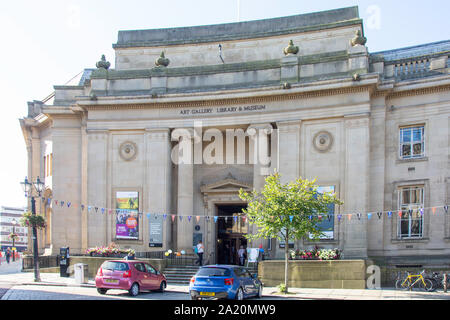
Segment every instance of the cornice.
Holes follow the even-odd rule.
[[[278,87],[267,94],[256,96],[222,97],[218,94],[207,99],[195,98],[188,101],[180,99],[173,101],[162,102],[154,101],[137,102],[109,103],[102,100],[103,104],[86,104],[79,100],[78,105],[87,110],[109,110],[130,109],[167,108],[183,108],[196,107],[217,106],[228,105],[251,104],[258,104],[266,102],[288,101],[291,100],[316,98],[336,95],[369,92],[373,90],[373,83],[364,83],[360,85],[336,88],[319,89],[308,91],[302,91],[306,88],[297,87],[300,91],[288,93],[286,90],[280,90]],[[296,88],[295,84],[292,88]]]

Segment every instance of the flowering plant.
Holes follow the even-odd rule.
[[[19,237],[19,235],[15,233],[10,233],[8,236],[9,239],[13,240],[17,240]]]
[[[131,249],[122,249],[113,242],[106,247],[104,246],[100,246],[89,248],[86,250],[86,254],[91,255],[91,256],[95,254],[96,255],[104,256],[106,257],[119,255],[124,254],[131,255],[135,255],[135,250]]]
[[[46,226],[46,222],[44,217],[40,215],[34,215],[30,212],[25,212],[21,218],[20,219],[20,224],[25,227],[35,227],[38,229],[44,229]]]
[[[309,250],[297,250],[295,256],[301,258],[299,259],[308,260],[337,260],[341,258],[341,250],[336,248],[337,249],[320,249],[317,247],[313,248],[315,249]]]

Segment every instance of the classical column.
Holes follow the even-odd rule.
[[[177,188],[178,192],[177,211],[177,250],[184,250],[187,252],[193,252],[193,222],[188,220],[188,216],[193,216],[193,153],[193,130],[191,129],[182,128],[173,130],[172,135],[172,141],[177,141],[179,142],[172,153],[172,159],[178,166],[178,184]]]
[[[369,113],[362,114],[350,115],[345,117],[346,164],[345,165],[345,190],[344,211],[348,214],[352,214],[351,219],[343,218],[344,228],[344,254],[345,258],[367,258],[367,220],[368,198],[370,169],[369,164],[370,149],[369,130]]]
[[[300,177],[300,136],[301,120],[294,120],[290,121],[277,122],[278,132],[278,148],[276,156],[278,159],[278,165],[277,170],[280,174],[281,183],[287,183],[295,180]]]
[[[271,162],[270,151],[270,142],[269,140],[273,130],[271,123],[262,123],[260,124],[254,124],[250,125],[247,129],[247,134],[250,138],[249,142],[249,148],[250,164],[254,164],[253,177],[253,188],[259,191],[263,187],[265,182],[265,178],[270,174]]]
[[[171,209],[171,192],[172,170],[172,163],[170,155],[171,151],[171,145],[169,137],[170,133],[168,128],[150,128],[146,130],[146,156],[147,162],[146,169],[146,178],[144,187],[147,200],[147,212],[166,214],[170,213]],[[162,231],[163,250],[170,249],[171,239],[170,227],[171,219],[167,218],[163,223]],[[148,235],[144,235],[144,239],[149,239],[150,230]]]
[[[253,164],[253,189],[259,191],[264,187],[265,179],[270,173],[271,165],[271,157],[269,150],[271,150],[270,145],[270,135],[272,134],[273,128],[270,123],[261,123],[259,124],[252,124],[247,129],[247,135],[249,135],[249,150],[250,164]],[[259,247],[261,244],[266,250],[268,241],[264,239],[253,240],[250,247]],[[254,225],[250,225],[249,229],[249,233],[254,233],[256,228]]]

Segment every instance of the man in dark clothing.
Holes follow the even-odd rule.
[[[10,262],[11,252],[9,247],[8,247],[5,253],[6,260],[9,265]]]

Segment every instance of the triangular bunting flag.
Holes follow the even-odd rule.
[[[196,218],[196,222],[199,223],[200,216],[197,215]]]
[[[237,223],[237,218],[239,217],[235,216],[234,217],[234,222]]]
[[[101,208],[102,214],[104,214],[105,210],[105,208]]]
[[[312,220],[313,217],[311,216],[313,215],[309,215],[309,220]]]
[[[188,216],[188,221],[190,222],[192,217],[193,216]]]
[[[291,215],[289,217],[291,223],[293,220],[293,216]]]
[[[167,214],[163,214],[163,219],[166,220],[167,216]]]
[[[339,223],[342,217],[342,215],[340,214],[338,214],[338,219]]]
[[[150,219],[150,213],[147,213],[147,218]]]
[[[246,222],[246,217],[244,216],[242,216],[242,220],[245,225]]]
[[[382,213],[383,212],[377,212],[377,215],[379,219],[381,219]]]
[[[173,223],[175,219],[175,215],[171,215],[172,221]]]
[[[83,204],[82,205],[81,203],[81,208],[83,212],[85,207]]]
[[[182,217],[184,217],[180,215],[179,217],[180,221],[182,221]]]
[[[448,205],[446,205],[442,208],[444,208],[445,213],[448,213]]]
[[[360,220],[362,215],[361,213],[357,213],[358,220]]]
[[[348,219],[350,222],[352,215],[352,214],[347,214]]]
[[[327,217],[328,221],[331,221],[332,217],[332,214],[328,214]]]
[[[419,211],[421,216],[423,216],[424,212],[424,209],[422,208],[421,207]]]
[[[372,213],[368,213],[367,218],[368,216],[368,220],[370,220],[372,216]]]
[[[60,201],[61,208],[62,207],[64,206],[64,201]]]
[[[216,224],[218,217],[218,216],[214,216],[214,221]]]
[[[388,217],[391,218],[392,214],[392,211],[388,211],[390,212],[387,212]]]
[[[321,220],[322,219],[322,215],[318,215],[318,219]]]
[[[402,215],[402,210],[399,210],[398,213],[398,215],[401,219]]]
[[[71,203],[72,202],[67,202],[67,206],[70,207]]]
[[[436,212],[436,207],[432,207],[432,211],[434,215]]]
[[[58,203],[58,200],[54,200],[55,205],[59,204]]]

